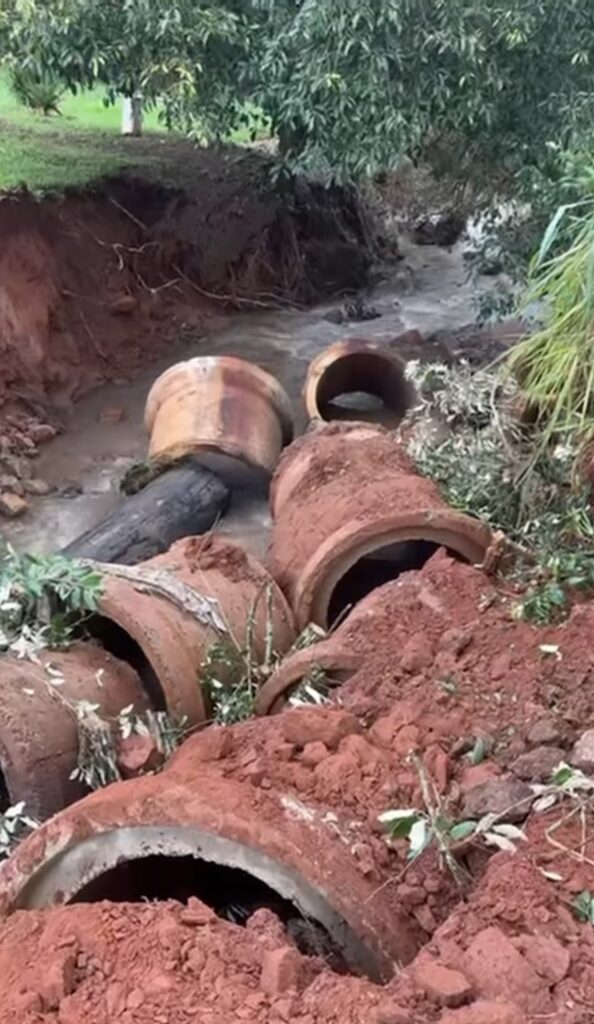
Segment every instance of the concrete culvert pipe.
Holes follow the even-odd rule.
[[[188,587],[192,595],[201,602],[205,613],[200,617],[148,586],[136,587],[133,581],[114,576],[105,577],[98,613],[87,621],[86,628],[106,649],[127,662],[137,671],[153,706],[179,719],[185,717],[190,725],[202,724],[209,716],[208,700],[200,685],[200,670],[213,643],[225,640],[239,650],[245,645],[248,620],[252,619],[252,656],[263,661],[267,642],[277,654],[284,654],[295,640],[292,613],[280,589],[260,563],[237,545],[214,534],[180,540],[166,553],[141,564],[138,568],[154,579],[161,574]]]
[[[29,816],[44,819],[81,797],[85,791],[84,783],[69,778],[78,761],[79,741],[75,705],[83,700],[98,707],[98,715],[107,720],[114,719],[126,706],[133,705],[138,712],[146,711],[148,703],[135,671],[95,645],[77,643],[65,651],[45,652],[40,664],[8,658],[0,659],[0,765],[2,777],[0,800],[4,808],[24,800]]]
[[[293,438],[293,422],[290,402],[283,388],[274,377],[252,363],[230,356],[195,358],[175,365],[162,374],[153,385],[147,399],[145,411],[145,427],[150,436],[149,458],[157,463],[171,463],[191,454],[232,484],[243,481],[245,467],[257,472],[262,480],[267,479],[274,469],[282,449]]]
[[[356,424],[329,424],[313,430],[293,444],[284,455],[273,480],[271,500],[274,519],[270,557],[271,570],[293,608],[298,629],[313,621],[325,628],[337,622],[370,591],[406,571],[418,569],[441,547],[470,564],[481,563],[492,538],[485,524],[447,507],[433,483],[415,474],[400,442],[382,428]]]
[[[377,981],[389,979],[395,962],[409,963],[419,947],[418,932],[394,900],[373,899],[377,881],[363,876],[347,842],[340,842],[322,810],[318,811],[281,792],[260,793],[250,782],[222,776],[221,770],[203,760],[204,754],[190,739],[179,752],[184,756],[159,775],[117,784],[96,793],[57,816],[21,844],[12,858],[0,870],[0,912],[47,907],[82,901],[138,901],[144,898],[185,901],[193,894],[225,918],[242,925],[260,906],[274,910],[303,951],[327,956],[334,968],[368,976]]]
[[[335,420],[352,420],[354,416],[362,420],[381,423],[386,426],[394,427],[399,423],[413,403],[414,391],[404,375],[404,365],[396,355],[375,342],[357,339],[340,341],[321,353],[310,365],[304,389],[305,406],[310,419]]]

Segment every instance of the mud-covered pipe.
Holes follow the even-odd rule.
[[[220,472],[228,459],[244,464],[267,475],[272,474],[282,449],[293,438],[293,422],[289,399],[276,378],[253,364],[232,356],[196,357],[172,366],[153,384],[148,396],[145,411],[145,425],[150,438],[149,457],[155,463],[171,463],[190,454]]]
[[[288,790],[268,790],[265,794],[226,764],[223,744],[215,755],[208,730],[186,742],[162,774],[119,783],[93,794],[45,824],[33,837],[24,841],[9,862],[0,868],[0,916],[21,908],[42,908],[82,900],[92,886],[93,898],[110,899],[114,873],[127,863],[136,863],[135,875],[142,871],[145,858],[163,858],[164,865],[173,858],[194,858],[194,881],[199,886],[201,869],[214,864],[239,871],[263,883],[307,919],[321,927],[341,954],[349,970],[372,977],[375,981],[388,980],[397,962],[409,963],[418,950],[419,930],[396,900],[378,894],[378,877],[361,871],[351,842],[341,842],[328,822],[328,808],[305,805]],[[268,729],[269,720],[259,720],[254,727]]]
[[[413,389],[405,377],[404,365],[395,353],[375,342],[361,339],[340,340],[321,353],[310,364],[304,389],[304,399],[309,418],[327,421],[338,419],[352,419],[353,411],[341,409],[335,400],[352,393],[363,393],[380,401],[380,409],[372,409],[363,415],[366,420],[377,421],[394,427],[403,418],[413,401]]]
[[[269,561],[272,573],[292,605],[298,629],[313,621],[324,628],[340,619],[367,593],[403,572],[418,569],[441,547],[470,564],[481,563],[492,538],[485,524],[447,507],[433,483],[415,474],[400,442],[380,427],[358,424],[328,424],[311,430],[284,453],[272,483],[271,500],[274,519]]]
[[[88,628],[107,650],[128,661],[138,672],[153,706],[167,711],[176,719],[185,718],[190,725],[198,725],[209,717],[208,697],[201,685],[201,671],[214,642],[224,643],[239,661],[249,639],[250,657],[260,664],[264,661],[267,647],[276,654],[284,654],[295,640],[292,613],[280,589],[262,565],[237,545],[215,534],[179,540],[167,553],[143,563],[138,568],[158,582],[161,573],[163,583],[172,578],[188,588],[195,604],[200,603],[202,614],[183,604],[167,596],[157,588],[116,576],[105,577],[97,615],[90,619]]]
[[[125,708],[131,705],[139,712],[147,709],[148,703],[136,673],[127,665],[119,662],[96,645],[77,643],[66,650],[46,653],[38,664],[6,657],[0,659],[0,765],[3,782],[3,802],[12,805],[24,801],[29,816],[44,819],[80,798],[86,792],[83,783],[70,777],[78,761],[79,743],[76,709],[81,701],[96,706],[98,716],[105,720],[112,720]]]

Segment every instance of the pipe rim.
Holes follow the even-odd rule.
[[[158,411],[163,403],[159,393],[164,384],[183,369],[202,369],[206,380],[209,374],[217,371],[224,372],[225,368],[245,373],[246,379],[251,381],[266,400],[271,402],[281,426],[283,445],[289,444],[295,435],[291,402],[285,390],[276,377],[256,364],[235,356],[198,356],[175,364],[164,371],[151,386],[146,400],[144,420],[145,428],[150,437]]]
[[[207,719],[206,705],[198,677],[200,665],[196,665],[195,685],[190,685],[182,672],[170,673],[167,656],[162,657],[161,644],[151,642],[150,629],[142,630],[131,611],[139,595],[125,580],[111,580],[106,582],[103,593],[99,601],[98,614],[120,628],[138,645],[148,662],[161,688],[164,703],[168,714],[178,718],[186,718],[190,724],[200,725]],[[127,600],[113,593],[114,583],[119,591],[125,588]]]
[[[463,514],[447,510],[437,512],[432,508],[378,518],[370,523],[352,520],[329,536],[313,554],[300,573],[295,590],[294,609],[297,628],[302,629],[312,622],[327,629],[327,614],[332,594],[340,579],[363,557],[390,545],[413,540],[426,540],[455,552],[472,565],[480,564],[492,540],[491,532],[486,525]]]
[[[329,640],[327,649],[323,650],[321,645],[313,645],[311,649],[299,652],[291,658],[286,660],[271,676],[260,690],[255,706],[255,713],[259,716],[276,715],[285,708],[291,691],[298,686],[308,671],[319,668],[326,672],[344,673],[349,678],[359,670],[363,657],[354,655],[343,648],[330,647],[332,641]],[[338,687],[347,679],[338,679],[334,685],[329,681],[333,689]]]
[[[134,861],[149,856],[190,856],[247,872],[293,903],[304,916],[312,918],[324,926],[343,953],[350,969],[379,982],[390,977],[394,968],[387,958],[363,940],[332,905],[323,891],[317,888],[296,870],[254,847],[194,825],[135,825],[106,827],[52,854],[25,883],[16,896],[14,910],[40,909],[69,903],[87,885],[124,861]]]
[[[373,359],[386,364],[390,373],[394,373],[398,380],[402,401],[403,411],[400,418],[403,418],[413,399],[413,392],[406,378],[404,364],[398,356],[388,350],[378,342],[355,339],[349,339],[336,342],[317,356],[310,364],[303,390],[303,397],[309,418],[313,420],[318,419],[325,423],[336,422],[332,418],[328,419],[322,414],[318,397],[321,386],[326,375],[335,365],[354,356],[368,356]]]

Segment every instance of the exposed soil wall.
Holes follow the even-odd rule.
[[[108,181],[90,191],[40,199],[23,192],[4,197],[0,207],[0,405],[26,403],[29,411],[46,418],[49,411],[66,407],[85,391],[109,378],[125,376],[131,366],[160,352],[187,333],[207,330],[209,319],[221,312],[284,300],[307,303],[320,296],[356,287],[363,282],[370,262],[366,226],[355,196],[345,192],[329,192],[298,182],[281,190],[272,188],[266,161],[254,154],[198,152],[185,177],[193,183],[187,191],[132,179]]]

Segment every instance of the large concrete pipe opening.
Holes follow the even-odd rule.
[[[153,708],[159,711],[166,711],[167,707],[162,687],[155,671],[143,650],[130,634],[113,620],[107,617],[96,614],[85,620],[84,630],[87,635],[98,641],[107,652],[130,666],[138,675]]]
[[[387,427],[394,427],[402,420],[410,404],[410,392],[401,367],[392,358],[379,352],[365,351],[348,353],[339,356],[322,370],[318,379],[311,387],[308,411],[326,421],[356,419],[381,424]]]
[[[392,972],[391,964],[364,943],[343,917],[334,910],[324,895],[296,871],[256,849],[196,827],[174,826],[132,826],[118,828],[90,837],[65,850],[46,863],[21,891],[18,903],[20,909],[44,908],[60,904],[104,900],[133,902],[143,899],[175,899],[183,902],[193,895],[211,907],[220,916],[241,925],[260,907],[267,907],[277,914],[295,943],[306,955],[324,955],[334,969],[368,976],[375,981],[387,980]]]
[[[421,569],[440,547],[433,541],[419,539],[385,545],[357,559],[344,573],[332,589],[328,605],[327,622],[331,626],[342,620],[357,603],[376,588],[397,578],[401,573]]]

